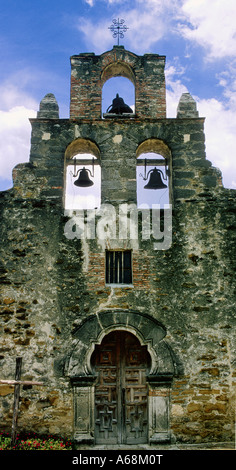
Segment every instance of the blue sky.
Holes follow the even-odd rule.
[[[236,0],[60,0],[0,0],[0,191],[12,187],[12,169],[18,163],[28,161],[30,145],[30,117],[35,117],[41,100],[46,93],[54,93],[59,105],[61,118],[69,118],[70,80],[70,56],[84,52],[94,52],[98,54],[111,49],[116,42],[108,28],[114,18],[124,18],[129,29],[120,43],[138,55],[150,52],[166,56],[167,106],[167,117],[175,117],[179,99],[183,92],[190,92],[196,101],[200,116],[206,117],[205,129],[207,158],[222,171],[224,187],[236,189]]]

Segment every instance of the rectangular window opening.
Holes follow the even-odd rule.
[[[106,250],[106,284],[132,284],[132,257],[131,250],[121,251],[110,251]]]

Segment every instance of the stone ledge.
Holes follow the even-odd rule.
[[[85,444],[81,444],[77,446],[77,450],[129,450],[133,451],[140,450],[152,450],[156,449],[161,450],[191,450],[195,451],[210,450],[235,450],[235,446],[234,442],[230,442],[213,442],[197,444],[169,443],[164,444],[164,443],[157,444],[153,445],[146,444],[132,445],[95,445],[91,446]]]
[[[108,119],[106,118],[115,119],[119,119],[136,118],[137,116],[135,114],[131,113],[116,114],[110,113],[103,113],[103,118]]]

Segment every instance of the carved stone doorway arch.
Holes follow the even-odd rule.
[[[133,337],[137,344],[146,351],[149,361],[146,365],[145,384],[147,384],[147,424],[145,442],[156,443],[170,440],[170,426],[169,417],[171,384],[173,376],[177,374],[177,362],[171,349],[164,340],[166,329],[162,324],[150,316],[139,312],[133,311],[110,310],[97,313],[88,317],[74,332],[75,344],[66,364],[65,371],[66,375],[70,377],[74,393],[74,437],[79,442],[84,442],[92,444],[96,443],[96,422],[98,418],[95,412],[96,389],[100,375],[94,366],[94,357],[96,357],[96,351],[102,351],[102,345],[107,342],[112,331],[114,339],[120,337],[118,332],[123,332],[123,337]],[[126,441],[124,437],[120,437],[117,443]],[[121,407],[121,394],[118,399]],[[123,431],[123,435],[127,435],[127,431]],[[97,442],[101,442],[98,437]]]

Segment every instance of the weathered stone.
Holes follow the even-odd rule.
[[[221,403],[216,403],[218,404],[208,404],[204,406],[204,411],[207,413],[209,413],[213,411],[214,411],[225,414],[224,413],[226,412],[226,405]]]
[[[187,409],[188,413],[192,413],[201,411],[202,409],[202,404],[196,403],[190,403],[187,407]]]
[[[190,94],[191,93],[183,93],[180,99],[177,110],[177,118],[194,118],[198,117],[198,113],[196,103],[195,101]]]
[[[13,394],[14,392],[14,388],[11,386],[1,384],[0,387],[0,396],[6,396],[10,394]]]
[[[58,104],[55,97],[52,93],[50,93],[46,95],[45,96],[40,103],[40,108],[37,114],[37,118],[42,119],[55,119],[59,118],[59,109]],[[51,135],[50,132],[45,132],[42,136],[42,140],[49,140]]]

